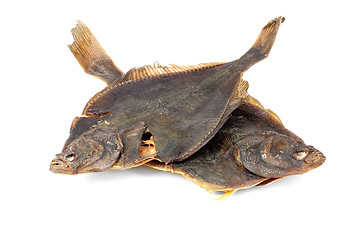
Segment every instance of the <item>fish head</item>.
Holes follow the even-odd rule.
[[[69,143],[66,143],[61,153],[56,155],[55,159],[53,159],[50,165],[50,171],[55,173],[72,174],[72,175],[80,173],[97,172],[103,171],[109,169],[115,162],[118,158],[123,147],[121,142],[117,139],[116,135],[110,133],[110,132],[99,129],[91,129]]]
[[[241,141],[246,150],[241,152],[241,156],[240,160],[245,168],[259,176],[271,178],[278,178],[307,172],[322,165],[326,159],[324,155],[320,151],[309,145],[306,145],[303,141],[284,135],[273,132],[265,132],[248,135]]]

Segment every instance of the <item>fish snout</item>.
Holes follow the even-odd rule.
[[[305,161],[309,164],[313,164],[320,165],[325,162],[326,158],[323,153],[316,149],[314,149],[314,151],[309,154],[305,159]]]
[[[56,158],[52,160],[50,164],[50,171],[54,172],[55,173],[75,174],[77,174],[73,171],[71,171],[71,169],[69,165],[65,162],[62,160],[58,158]]]

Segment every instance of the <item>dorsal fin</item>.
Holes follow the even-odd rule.
[[[269,109],[265,109],[261,103],[256,99],[249,95],[248,95],[246,99],[247,102],[256,106],[264,110],[273,120],[281,125],[283,125],[282,121],[280,119],[277,114],[273,112],[273,111]]]
[[[282,125],[283,125],[283,124],[278,115],[270,109],[265,109],[265,110],[272,118],[273,119],[275,120]]]
[[[218,66],[225,64],[225,62],[202,63],[201,64],[193,65],[182,65],[170,64],[167,66],[161,65],[157,62],[156,62],[152,65],[146,65],[141,67],[133,68],[127,72],[125,76],[121,81],[122,82],[131,81],[143,78],[154,77],[170,74],[181,73],[188,71],[196,70],[200,70],[212,68]]]

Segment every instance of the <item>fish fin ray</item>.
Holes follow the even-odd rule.
[[[152,65],[146,65],[141,67],[133,68],[129,71],[127,72],[125,76],[121,82],[132,81],[140,79],[147,78],[163,76],[171,74],[185,73],[185,72],[197,70],[202,70],[211,68],[225,64],[225,62],[202,63],[201,64],[191,65],[184,65],[170,64],[166,66],[167,65],[161,65],[157,62],[156,62]]]
[[[220,148],[221,153],[224,153],[228,151],[233,145],[233,143],[231,139],[229,134],[227,133],[219,133],[218,137],[216,138],[216,142]]]
[[[279,117],[276,113],[269,109],[265,109],[265,110],[272,118],[273,119],[282,125],[283,125],[283,124]]]
[[[213,200],[219,201],[223,200],[227,198],[236,192],[238,190],[227,190],[229,191],[225,191],[223,195],[220,197],[216,199]]]
[[[109,85],[115,80],[124,76],[124,74],[121,70],[116,67],[112,60],[107,54],[94,35],[86,25],[82,22],[78,21],[75,27],[71,30],[74,40],[74,42],[68,46],[70,50],[73,54],[85,72],[96,77],[101,79]]]
[[[249,95],[248,95],[246,99],[247,102],[256,106],[260,108],[266,112],[272,119],[273,120],[277,123],[281,125],[283,125],[283,124],[278,115],[271,110],[269,109],[265,109],[261,103],[256,99],[253,97]]]
[[[277,17],[269,22],[268,24],[264,26],[261,32],[255,42],[252,48],[258,49],[262,49],[266,57],[269,53],[274,43],[280,24],[284,22],[285,18],[283,17]]]
[[[255,42],[249,50],[238,60],[234,61],[237,65],[236,67],[243,73],[250,68],[250,67],[266,58],[267,58],[274,43],[280,24],[284,21],[284,17],[277,17],[264,26],[258,37]]]

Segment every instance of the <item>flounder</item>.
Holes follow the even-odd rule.
[[[304,173],[320,166],[326,159],[323,154],[312,146],[306,144],[300,138],[290,131],[285,128],[277,115],[270,110],[266,109],[255,99],[250,96],[248,96],[246,101],[241,104],[232,114],[225,124],[219,131],[207,144],[194,154],[184,161],[170,164],[164,164],[156,161],[152,161],[146,164],[154,168],[179,174],[194,182],[212,192],[217,191],[225,191],[224,198],[238,190],[248,188],[259,185],[264,185],[284,177],[291,175]],[[148,145],[144,151],[150,151],[151,145]]]
[[[51,163],[50,170],[57,173],[75,174],[79,173],[104,171],[112,167],[123,169],[134,167],[155,159],[167,164],[181,161],[189,157],[208,142],[218,131],[223,125],[232,111],[238,107],[247,95],[248,83],[242,79],[243,73],[254,64],[267,57],[271,49],[278,31],[279,25],[284,21],[284,17],[278,17],[267,24],[262,30],[252,48],[239,59],[228,63],[215,63],[186,66],[173,65],[165,67],[159,65],[152,67],[134,68],[125,74],[116,67],[89,30],[80,22],[73,31],[74,41],[70,48],[79,62],[86,72],[105,81],[109,85],[92,98],[85,107],[81,116],[75,118],[71,126],[70,135],[66,142],[62,151]],[[156,144],[156,151],[145,151],[151,155],[143,155],[144,151],[139,152],[145,136],[151,135]]]

